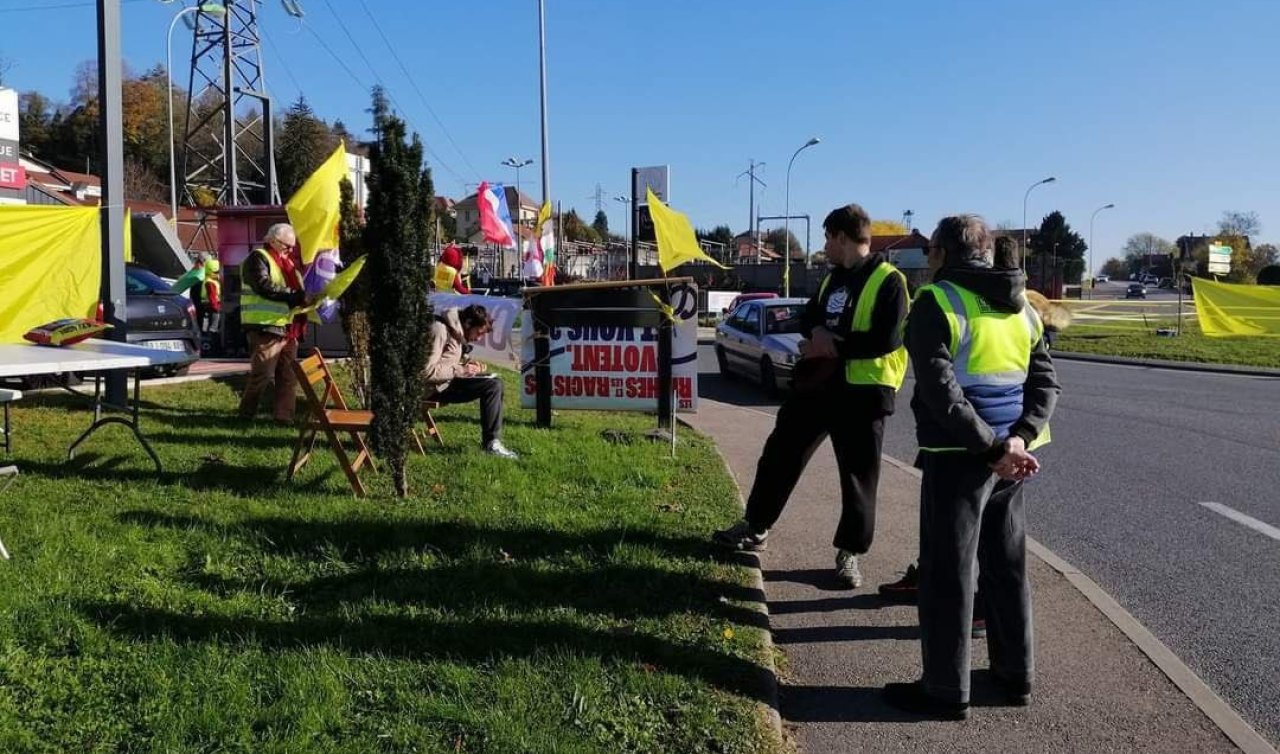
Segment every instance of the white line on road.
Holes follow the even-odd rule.
[[[1280,529],[1242,513],[1220,503],[1214,502],[1201,502],[1200,505],[1280,542]]]

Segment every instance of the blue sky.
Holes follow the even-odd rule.
[[[1274,145],[1280,96],[1280,4],[1269,0],[973,1],[764,0],[547,0],[551,187],[554,198],[590,217],[597,182],[610,197],[626,191],[630,166],[670,164],[672,203],[701,227],[724,223],[741,232],[748,219],[747,181],[734,182],[750,158],[765,161],[762,213],[783,214],[785,168],[792,151],[816,134],[823,142],[800,155],[792,172],[791,211],[814,216],[814,246],[821,246],[820,218],[837,204],[859,201],[877,217],[897,220],[908,208],[926,233],[941,215],[976,210],[994,223],[1020,224],[1026,186],[1050,174],[1059,179],[1031,195],[1030,222],[1057,208],[1087,240],[1091,211],[1111,201],[1118,206],[1097,217],[1095,264],[1116,253],[1128,235],[1146,230],[1168,237],[1211,229],[1224,209],[1258,211],[1265,240],[1280,240],[1280,155]],[[268,88],[285,105],[303,92],[320,116],[366,127],[367,86],[378,80],[343,32],[350,32],[410,123],[432,146],[438,192],[461,197],[468,182],[513,180],[512,171],[497,164],[508,156],[539,158],[536,1],[504,0],[477,3],[364,0],[457,145],[451,144],[395,61],[357,0],[304,0],[305,27],[267,0],[260,15],[269,39],[266,60]],[[65,99],[75,64],[95,54],[93,5],[83,0],[0,0],[0,54],[14,61],[10,84]],[[165,29],[178,4],[124,0],[126,60],[138,70],[163,60]],[[522,171],[522,189],[539,196],[538,164]],[[622,205],[609,199],[607,209],[615,229],[623,220]],[[344,59],[354,78],[316,42],[316,35]],[[184,50],[179,27],[174,50]]]

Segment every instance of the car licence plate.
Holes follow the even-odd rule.
[[[170,351],[175,352],[183,352],[186,350],[184,341],[180,340],[154,340],[152,341],[145,341],[141,344],[148,348],[154,350]]]

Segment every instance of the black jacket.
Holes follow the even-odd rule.
[[[265,299],[288,304],[292,309],[305,305],[305,292],[301,290],[277,286],[272,283],[269,265],[262,255],[255,251],[249,255],[241,265],[241,276],[243,285],[253,290],[256,294]],[[244,329],[261,331],[271,334],[281,336],[285,335],[285,328],[271,326],[243,325]]]
[[[907,313],[909,298],[905,283],[899,275],[891,275],[881,286],[874,304],[870,331],[850,332],[856,305],[872,272],[887,257],[875,252],[853,268],[836,267],[831,270],[825,288],[807,302],[802,321],[802,332],[807,339],[815,328],[827,326],[827,305],[832,295],[841,290],[847,291],[846,301],[835,327],[829,329],[840,338],[835,345],[841,359],[860,359],[881,357],[902,346],[902,323]],[[890,387],[866,385],[847,385],[841,368],[833,378],[844,389],[865,397],[875,413],[886,415],[893,414],[896,391]]]
[[[950,349],[950,326],[932,294],[917,297],[907,321],[905,339],[916,381],[915,391],[911,404],[916,418],[919,447],[962,447],[988,461],[997,460],[1003,453],[1003,441],[977,414],[956,381]],[[1022,414],[1010,429],[1010,435],[1019,437],[1029,444],[1048,422],[1061,391],[1049,353],[1042,338],[1032,345],[1027,379],[1024,384]],[[934,281],[951,281],[981,296],[998,311],[1019,312],[1026,305],[1025,278],[1020,270],[967,267],[946,267],[938,271]]]

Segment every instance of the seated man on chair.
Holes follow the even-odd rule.
[[[444,404],[454,404],[480,400],[483,450],[487,453],[504,458],[518,458],[517,454],[505,447],[501,440],[503,401],[503,382],[482,363],[470,360],[471,343],[478,341],[492,330],[492,320],[482,305],[471,305],[460,309],[448,309],[437,315],[429,331],[428,354],[423,374],[427,389],[425,398]]]

